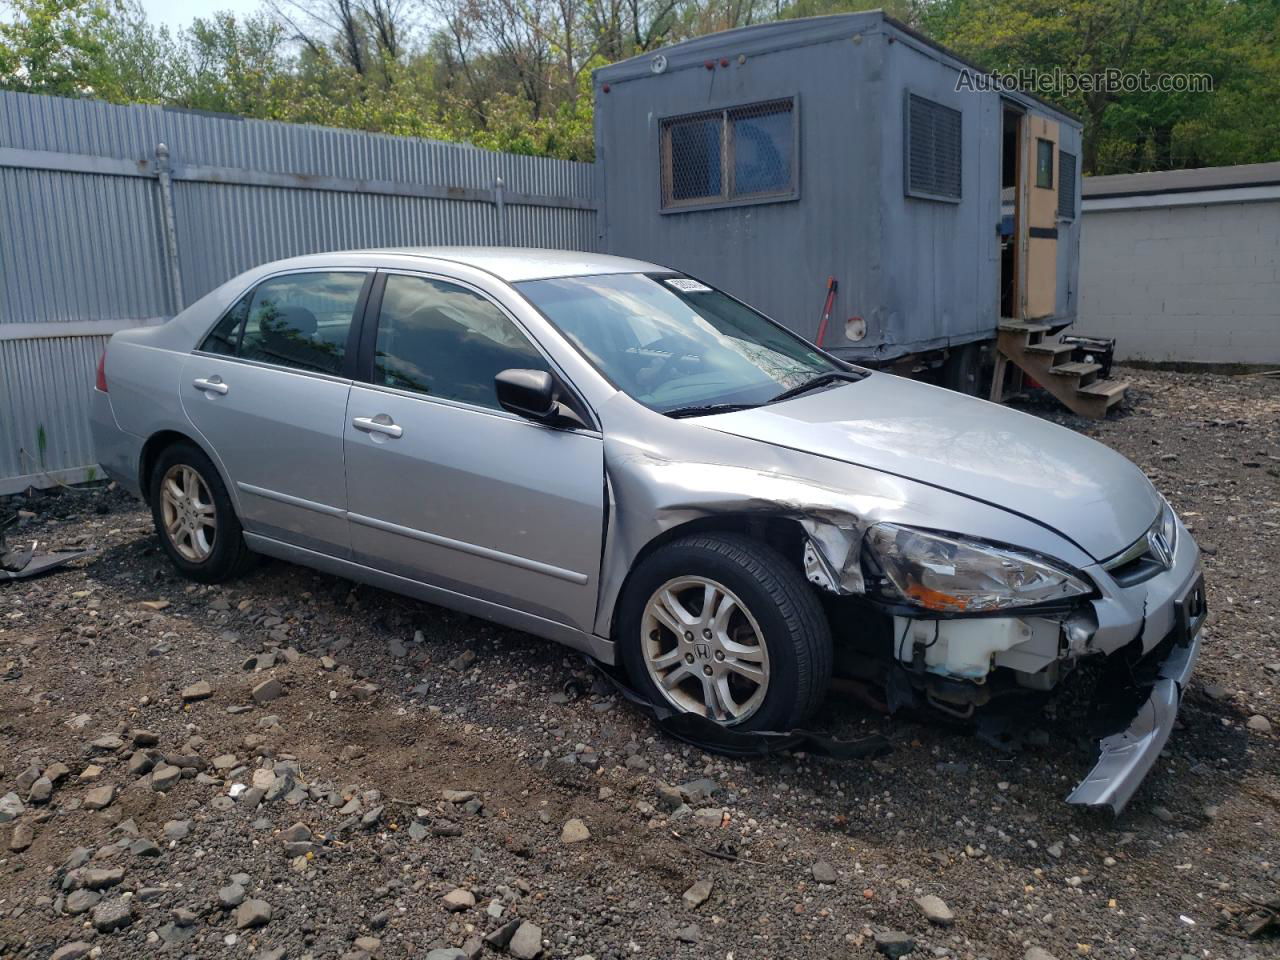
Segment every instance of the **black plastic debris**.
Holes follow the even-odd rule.
[[[81,549],[46,551],[38,551],[36,542],[25,548],[10,549],[6,543],[5,530],[16,522],[17,516],[15,515],[0,521],[0,582],[30,578],[50,572],[79,557],[86,555],[89,551]]]
[[[800,751],[835,759],[857,759],[878,756],[891,751],[891,743],[879,734],[857,739],[843,739],[808,730],[776,731],[741,731],[722,726],[696,714],[679,713],[664,706],[653,704],[629,686],[620,671],[608,667],[598,661],[588,658],[589,664],[624,698],[652,715],[660,729],[669,735],[706,751],[735,757],[764,756],[786,751]]]

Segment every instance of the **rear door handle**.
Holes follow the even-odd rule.
[[[384,414],[380,414],[373,418],[365,417],[354,417],[351,423],[355,428],[368,433],[378,433],[394,438],[400,438],[403,432],[402,428],[391,421],[390,417]]]
[[[225,395],[229,392],[229,386],[220,379],[216,374],[213,378],[198,378],[193,381],[193,386],[200,390]]]

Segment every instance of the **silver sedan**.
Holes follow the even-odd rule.
[[[116,333],[102,358],[94,398],[94,442],[106,472],[150,503],[161,542],[177,569],[197,581],[218,582],[245,570],[257,553],[282,558],[498,621],[625,666],[630,682],[655,704],[745,731],[794,729],[814,715],[835,671],[881,683],[893,703],[918,702],[964,718],[996,699],[1051,691],[1082,663],[1118,664],[1142,708],[1128,728],[1102,740],[1099,764],[1070,799],[1117,809],[1127,801],[1166,741],[1195,655],[1205,605],[1198,548],[1167,503],[1133,464],[1095,441],[1013,410],[837,360],[726,294],[661,266],[607,256],[540,250],[442,248],[334,253],[270,263],[230,280],[162,326]]]

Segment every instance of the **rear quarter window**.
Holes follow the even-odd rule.
[[[248,315],[252,293],[248,293],[228,310],[206,337],[199,347],[200,350],[209,353],[230,356],[236,355],[245,320]]]

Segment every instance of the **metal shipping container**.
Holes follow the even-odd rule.
[[[911,356],[940,361],[960,345],[995,340],[1001,317],[1059,327],[1074,319],[1077,306],[1081,124],[1063,111],[1027,95],[981,88],[990,78],[963,60],[879,11],[762,24],[701,37],[599,69],[594,73],[596,166],[601,249],[670,265],[720,287],[756,306],[809,339],[817,339],[830,277],[838,286],[822,345],[849,359],[876,365]]]

